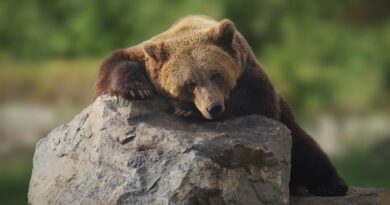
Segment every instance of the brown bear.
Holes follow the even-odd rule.
[[[94,98],[103,93],[120,96],[129,99],[136,98],[140,99],[149,98],[155,93],[171,99],[173,108],[176,115],[186,118],[209,120],[217,120],[253,114],[259,114],[279,121],[286,125],[291,131],[292,137],[292,161],[290,187],[292,193],[302,187],[306,187],[312,194],[323,196],[340,196],[346,194],[348,187],[337,173],[330,160],[317,144],[297,123],[289,106],[283,97],[276,92],[272,84],[262,68],[257,61],[250,47],[243,36],[236,29],[233,23],[226,19],[219,22],[204,16],[191,16],[182,19],[166,31],[141,44],[115,52],[102,63],[95,85]]]

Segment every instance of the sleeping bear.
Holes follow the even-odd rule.
[[[141,44],[114,52],[101,64],[94,90],[94,98],[104,93],[118,96],[128,99],[145,99],[157,94],[170,99],[174,114],[187,119],[210,120],[220,120],[253,114],[259,114],[279,121],[286,125],[291,131],[292,143],[290,191],[293,193],[303,187],[308,189],[311,193],[321,196],[340,196],[346,194],[348,187],[340,177],[329,159],[316,142],[298,125],[290,108],[286,101],[275,89],[263,69],[258,63],[252,50],[244,38],[236,29],[233,23],[229,20],[225,19],[219,22],[204,16],[189,16],[180,20],[166,31]]]

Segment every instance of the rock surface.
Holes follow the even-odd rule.
[[[365,188],[351,187],[347,195],[342,197],[329,197],[307,196],[292,196],[290,199],[290,204],[293,205],[390,205],[390,192],[389,190],[369,188]]]
[[[112,97],[104,96],[99,98],[70,122],[55,129],[37,144],[34,159],[33,169],[28,196],[30,204],[141,204],[287,204],[291,142],[289,130],[278,122],[254,115],[221,122],[209,122],[200,124],[185,122],[162,111],[167,107],[162,99],[129,102]]]

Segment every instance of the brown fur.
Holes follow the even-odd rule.
[[[154,92],[172,99],[172,104],[176,115],[185,117],[196,116],[202,119],[223,119],[252,114],[260,114],[282,122],[291,130],[293,143],[292,154],[292,165],[290,186],[293,192],[303,185],[315,194],[327,196],[344,195],[348,188],[337,173],[327,156],[316,143],[297,123],[286,101],[276,91],[264,71],[258,63],[250,47],[243,36],[236,30],[234,24],[228,19],[217,22],[207,17],[197,16],[191,16],[182,19],[166,31],[139,45],[115,52],[102,63],[95,87],[94,98],[105,92],[127,98],[148,98]]]

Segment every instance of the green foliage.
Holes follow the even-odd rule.
[[[252,0],[239,1],[231,0],[220,0],[208,1],[204,0],[164,1],[140,0],[118,0],[114,1],[88,0],[84,1],[68,0],[51,1],[43,0],[19,1],[0,1],[0,59],[13,59],[18,61],[35,60],[43,61],[54,58],[83,58],[87,57],[100,58],[117,49],[137,44],[165,30],[180,17],[192,14],[204,14],[217,18],[230,18],[248,40],[272,79],[301,115],[312,115],[319,111],[344,112],[352,112],[369,110],[373,107],[386,107],[390,100],[390,61],[388,57],[390,50],[390,2],[378,0],[373,1],[363,0],[331,1],[319,0],[310,1],[266,0],[262,1]]]
[[[0,94],[0,102],[3,101],[15,100],[23,102],[49,104],[59,106],[65,105],[70,106],[84,106],[91,102],[93,85],[98,70],[99,60],[92,60],[85,59],[81,60],[74,60],[70,61],[66,60],[45,61],[41,62],[19,63],[12,62],[0,63],[0,86],[3,90]]]
[[[334,160],[339,173],[351,186],[372,187],[384,188],[388,188],[390,184],[390,179],[387,174],[390,173],[390,152],[388,148],[390,144],[390,138],[386,139],[382,140],[375,146],[368,148],[364,148],[355,147],[349,148],[349,152],[343,156],[338,158]]]
[[[205,14],[217,19],[226,18],[232,19],[240,31],[246,38],[277,88],[285,95],[299,118],[313,117],[321,111],[341,115],[364,112],[390,112],[390,1],[382,0],[293,0],[181,0],[116,0],[112,1],[92,0],[28,0],[0,1],[0,102],[7,101],[29,103],[42,103],[57,106],[83,107],[90,102],[93,84],[99,63],[107,55],[114,50],[137,44],[165,30],[180,17],[192,14]],[[389,155],[386,146],[380,154],[374,150],[354,150],[335,162],[342,176],[352,185],[389,187]],[[26,195],[31,166],[31,152],[22,156],[0,158],[0,204],[26,204]]]
[[[32,154],[31,150],[27,151],[19,152],[19,153],[12,156],[2,156],[0,159],[0,164],[2,168],[0,170],[0,204],[5,205],[21,205],[27,203],[27,193],[29,180],[31,175],[32,163],[31,158]]]
[[[112,2],[97,0],[88,0],[84,1],[70,0],[49,1],[45,0],[34,0],[26,2],[18,0],[14,1],[4,1],[0,3],[0,7],[4,12],[0,12],[0,21],[1,45],[0,52],[16,57],[39,59],[51,57],[71,57],[103,55],[113,50],[138,43],[162,31],[178,18],[189,14],[205,11],[212,15],[217,9],[213,7],[213,3],[208,3],[204,0],[196,1],[169,1],[117,0]]]

